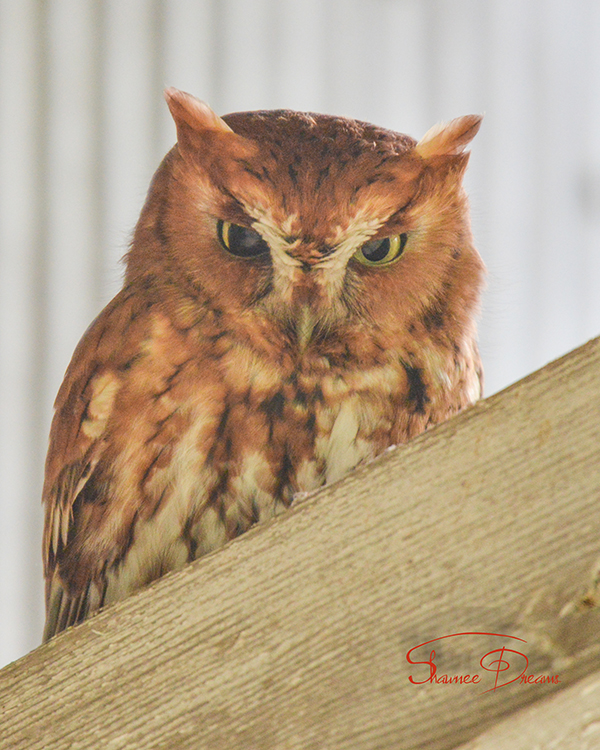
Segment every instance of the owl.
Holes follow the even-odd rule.
[[[234,113],[221,118],[195,97],[171,88],[165,95],[177,128],[177,142],[155,173],[127,255],[124,287],[90,326],[76,349],[56,399],[44,484],[45,524],[43,544],[47,614],[44,640],[167,573],[205,554],[289,507],[296,493],[313,490],[460,411],[480,398],[482,377],[475,325],[484,266],[473,244],[463,179],[469,156],[464,150],[479,129],[481,118],[472,114],[432,128],[421,140],[348,118],[283,110]]]

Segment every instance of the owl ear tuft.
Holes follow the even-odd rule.
[[[467,115],[454,119],[447,123],[440,123],[430,128],[416,146],[416,151],[422,158],[427,159],[437,156],[452,155],[460,154],[476,135],[480,127],[483,116],[479,115]]]
[[[167,88],[164,94],[177,128],[177,145],[179,153],[187,163],[196,167],[201,166],[204,171],[214,162],[219,164],[219,169],[222,173],[228,160],[238,158],[246,158],[256,150],[256,146],[249,140],[235,133],[224,120],[220,117],[206,104],[192,95],[175,88]]]
[[[216,139],[221,141],[224,136],[230,145],[231,138],[237,139],[230,127],[206,104],[192,95],[174,88],[167,88],[164,93],[168,105],[176,125],[179,151],[186,160],[195,163],[199,154],[211,149],[209,145]]]
[[[164,91],[165,98],[177,127],[179,137],[181,131],[189,129],[198,132],[209,130],[219,132],[232,133],[231,128],[206,104],[192,95],[175,88],[169,88]]]

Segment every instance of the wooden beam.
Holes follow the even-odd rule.
[[[597,672],[545,699],[531,704],[499,722],[474,740],[460,746],[457,750],[545,750],[597,750],[600,746],[600,672]]]
[[[256,750],[299,748],[428,748],[449,748],[471,739],[505,715],[600,669],[600,608],[592,606],[599,596],[600,520],[600,339],[595,340],[403,447],[391,451],[337,483],[297,501],[291,511],[60,636],[0,672],[1,746],[12,749],[123,748],[249,748]],[[500,634],[450,637],[413,651],[413,660],[427,661],[435,648],[437,675],[480,675],[479,684],[412,684],[430,676],[427,664],[410,665],[405,657],[410,648],[445,635],[467,632]],[[526,675],[561,680],[557,683],[514,683],[489,690],[515,673],[525,656],[530,660]],[[483,663],[510,661],[512,670],[495,674],[480,666],[481,657],[504,646],[523,655],[493,653]]]

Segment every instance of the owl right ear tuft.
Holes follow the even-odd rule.
[[[174,88],[167,88],[164,93],[168,105],[176,125],[179,134],[180,129],[184,130],[191,129],[195,131],[201,131],[205,130],[221,132],[232,132],[231,128],[205,103],[190,94]]]
[[[237,153],[244,154],[247,150],[247,143],[245,139],[234,133],[224,120],[220,117],[206,104],[192,95],[174,88],[167,88],[164,93],[167,103],[176,125],[177,131],[177,140],[180,152],[186,159],[197,160],[199,155],[203,154],[205,158],[214,150],[209,147],[216,140],[223,144],[223,139],[227,139],[227,148],[223,151],[232,154]]]
[[[456,155],[461,154],[477,133],[480,127],[483,116],[479,115],[467,115],[452,120],[447,123],[439,123],[431,128],[416,145],[416,151],[422,158],[427,159],[437,156]]]

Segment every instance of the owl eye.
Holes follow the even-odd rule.
[[[257,231],[253,229],[221,220],[217,221],[217,232],[218,238],[223,248],[233,255],[242,258],[249,258],[264,254],[269,252],[269,246]]]
[[[403,233],[387,237],[368,241],[361,246],[354,256],[358,261],[368,266],[381,266],[390,264],[398,259],[403,252],[407,241],[407,233]]]

